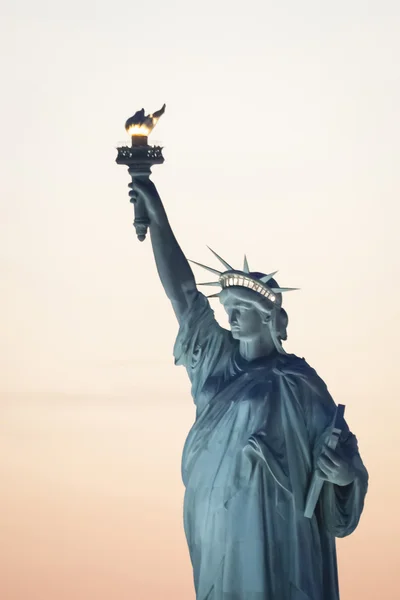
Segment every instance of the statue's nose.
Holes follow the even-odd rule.
[[[230,313],[229,321],[230,325],[237,324],[237,311],[232,311],[231,315]]]

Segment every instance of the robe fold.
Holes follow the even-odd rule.
[[[277,354],[247,362],[239,355],[239,345],[230,332],[219,325],[206,297],[198,292],[179,331],[174,348],[175,364],[185,366],[192,385],[192,394],[196,407],[196,418],[185,443],[182,460],[182,477],[185,487],[184,526],[191,559],[197,600],[339,600],[335,537],[347,536],[356,528],[362,512],[368,484],[368,475],[358,452],[357,440],[345,423],[337,450],[350,459],[356,467],[357,476],[354,482],[344,487],[325,482],[312,519],[304,517],[305,501],[318,456],[332,430],[336,406],[324,383],[304,360],[294,355]]]

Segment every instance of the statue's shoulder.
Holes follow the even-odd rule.
[[[301,358],[294,354],[289,354],[285,355],[281,355],[277,363],[276,370],[277,376],[284,378],[296,385],[305,385],[306,387],[310,387],[319,392],[326,388],[325,384],[314,369],[307,362],[304,358]]]
[[[305,359],[298,356],[294,354],[286,354],[284,355],[279,355],[277,360],[276,369],[281,375],[288,376],[292,375],[295,376],[300,376],[302,377],[311,376],[316,373],[314,369],[307,363]]]

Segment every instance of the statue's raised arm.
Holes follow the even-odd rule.
[[[139,194],[145,205],[150,222],[150,229],[151,241],[157,268],[161,282],[167,295],[171,302],[178,321],[181,325],[190,305],[194,301],[197,290],[193,273],[190,266],[175,237],[159,194],[153,182],[149,179],[139,179],[128,185],[132,188],[129,196],[134,197]]]

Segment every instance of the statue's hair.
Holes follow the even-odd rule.
[[[261,301],[257,302],[255,300],[254,304],[255,308],[262,314],[266,314],[271,315],[273,310],[277,312],[276,319],[276,333],[278,338],[283,341],[287,340],[287,328],[289,319],[286,310],[280,306],[275,307],[271,309],[266,302],[261,299]]]
[[[280,316],[280,322],[279,335],[280,339],[284,341],[287,340],[287,331],[288,321],[289,323],[288,315],[285,309],[281,308],[279,318]]]

